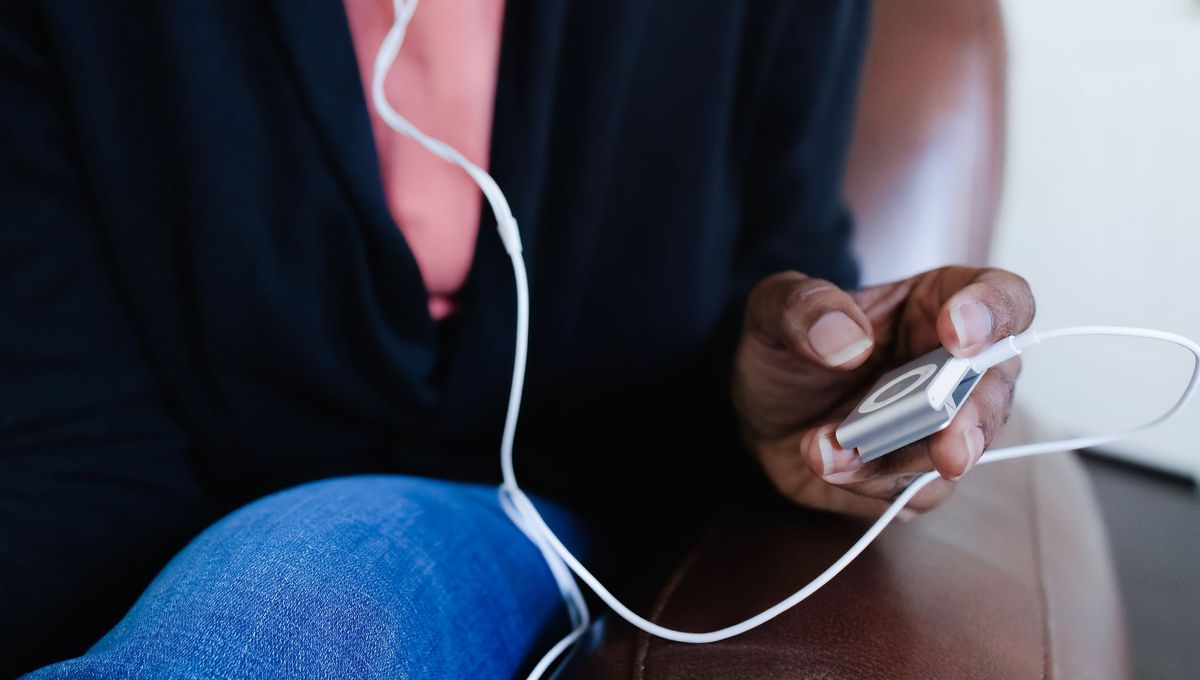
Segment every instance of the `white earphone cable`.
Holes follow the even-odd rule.
[[[393,131],[413,139],[433,154],[463,169],[481,189],[496,219],[498,231],[512,262],[516,286],[518,315],[514,363],[502,445],[505,484],[501,490],[500,503],[506,514],[540,551],[561,593],[572,628],[571,633],[557,643],[535,668],[531,676],[538,677],[590,627],[590,615],[584,595],[566,565],[557,555],[541,528],[545,526],[540,516],[532,518],[527,509],[532,507],[516,484],[511,455],[523,389],[528,343],[529,292],[518,226],[504,194],[491,176],[452,147],[423,133],[395,110],[387,99],[384,87],[386,76],[402,44],[408,23],[416,10],[417,0],[394,0],[395,22],[385,37],[376,58],[372,76],[372,98],[375,110]]]
[[[811,582],[781,602],[741,622],[711,632],[686,632],[663,627],[635,613],[617,598],[564,546],[517,483],[513,460],[513,447],[523,392],[527,358],[530,302],[527,276],[517,224],[505,196],[493,178],[451,146],[424,134],[392,108],[384,91],[384,80],[401,46],[409,20],[415,11],[418,0],[394,0],[396,20],[383,41],[374,65],[372,88],[373,107],[392,130],[415,140],[432,153],[463,169],[481,189],[496,219],[498,231],[512,262],[516,291],[516,334],[512,381],[501,446],[501,471],[500,504],[508,516],[540,551],[562,595],[573,630],[546,653],[528,676],[537,679],[586,632],[591,622],[587,604],[576,578],[583,581],[607,606],[632,625],[655,636],[683,643],[707,643],[727,639],[762,625],[809,597],[840,573],[872,543],[919,491],[939,476],[932,471],[917,478],[849,550]],[[979,371],[1020,353],[1026,347],[1046,340],[1087,335],[1125,336],[1152,339],[1176,344],[1190,350],[1195,360],[1191,377],[1180,399],[1164,414],[1144,425],[1121,432],[996,449],[981,456],[980,465],[1027,456],[1099,446],[1151,428],[1178,413],[1195,393],[1200,377],[1200,345],[1183,336],[1156,330],[1108,326],[1085,326],[1041,332],[1028,331],[998,344],[972,363]]]
[[[748,619],[721,629],[703,633],[679,631],[663,627],[636,614],[617,599],[575,558],[546,525],[531,502],[522,493],[519,497],[523,513],[544,535],[560,559],[612,609],[635,627],[661,638],[684,643],[705,643],[723,640],[748,631],[776,617],[802,601],[826,584],[864,551],[919,491],[939,476],[937,472],[929,472],[916,479],[890,506],[887,510],[848,551],[817,577],[797,592],[773,606]],[[1073,336],[1096,335],[1126,336],[1153,339],[1176,344],[1190,351],[1194,359],[1192,374],[1183,394],[1166,413],[1143,425],[1121,432],[996,449],[983,455],[978,463],[985,464],[1027,456],[1099,446],[1140,432],[1161,423],[1179,412],[1194,394],[1200,381],[1200,345],[1185,337],[1161,331],[1136,328],[1104,326],[1088,326],[1055,330],[1036,334],[1040,341]],[[511,450],[501,450],[511,466]]]

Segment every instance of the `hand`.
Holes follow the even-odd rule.
[[[943,477],[923,489],[909,505],[905,518],[939,505],[974,464],[1007,419],[1020,366],[1016,358],[988,370],[947,429],[870,463],[861,464],[855,451],[840,448],[833,433],[883,372],[943,345],[957,356],[972,356],[999,339],[1026,330],[1034,317],[1034,300],[1026,281],[1004,270],[945,267],[901,281],[849,292],[792,271],[775,275],[760,282],[751,293],[734,369],[733,398],[746,442],[777,489],[791,500],[809,507],[868,517],[877,517],[908,484],[925,471],[936,470]]]

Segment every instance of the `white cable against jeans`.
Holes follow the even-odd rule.
[[[481,189],[495,217],[499,234],[511,259],[515,281],[517,314],[515,351],[511,387],[501,446],[502,483],[499,502],[508,516],[541,553],[561,593],[573,629],[541,658],[528,677],[538,678],[589,629],[590,617],[585,598],[575,578],[581,580],[609,607],[630,624],[657,637],[684,643],[711,643],[739,635],[773,619],[815,593],[860,555],[924,487],[940,476],[935,472],[925,473],[910,484],[847,552],[807,585],[779,603],[739,623],[709,632],[686,632],[663,627],[635,613],[612,594],[560,541],[517,483],[513,461],[513,445],[523,391],[528,347],[529,291],[518,226],[506,198],[493,178],[454,148],[423,133],[393,109],[384,92],[384,80],[402,44],[406,28],[416,8],[417,0],[393,0],[396,20],[383,41],[373,68],[372,97],[375,109],[392,130],[417,141],[430,152],[464,170]],[[982,455],[980,465],[1022,457],[1099,446],[1121,439],[1159,424],[1178,413],[1195,393],[1200,376],[1200,345],[1183,336],[1158,330],[1108,326],[1084,326],[1040,332],[1029,331],[1002,341],[971,361],[977,371],[993,366],[1041,341],[1087,335],[1126,336],[1158,340],[1183,346],[1194,355],[1192,375],[1181,397],[1167,412],[1144,425],[1121,432],[996,449]]]
[[[552,647],[536,666],[529,677],[540,677],[558,657],[571,647],[587,630],[591,621],[585,597],[568,568],[539,527],[545,525],[528,500],[516,484],[511,455],[524,381],[528,342],[529,292],[518,225],[504,194],[491,176],[450,145],[428,136],[397,112],[388,101],[384,88],[386,76],[402,44],[408,23],[416,9],[417,0],[394,0],[395,22],[384,38],[374,64],[371,93],[375,110],[392,130],[415,140],[432,153],[464,170],[481,189],[496,219],[498,231],[512,262],[516,282],[518,315],[516,345],[510,396],[502,444],[505,483],[500,494],[500,503],[506,514],[540,551],[559,589],[567,610],[572,631]]]

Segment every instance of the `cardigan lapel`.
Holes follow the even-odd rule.
[[[369,226],[396,231],[383,194],[374,140],[348,24],[342,3],[338,0],[267,0],[274,17],[281,42],[303,97],[331,159],[357,211]]]
[[[535,319],[538,308],[538,231],[542,228],[540,212],[545,185],[556,93],[557,69],[569,4],[563,0],[507,0],[494,111],[490,159],[490,171],[508,199],[521,231],[530,282]],[[463,312],[445,327],[442,358],[445,363],[445,406],[438,427],[445,433],[462,432],[470,423],[487,422],[502,423],[512,364],[515,297],[509,260],[495,231],[495,221],[485,203],[471,270],[461,295]]]
[[[383,194],[372,130],[343,4],[338,0],[268,0],[279,36],[303,96],[331,158],[354,203],[367,223],[395,228]],[[493,120],[490,161],[492,175],[504,190],[520,226],[528,260],[535,256],[539,205],[544,186],[558,58],[568,4],[560,0],[507,0]],[[495,236],[490,211],[485,205],[477,255],[488,257]]]
[[[540,225],[539,210],[544,191],[557,81],[557,67],[570,3],[562,0],[507,0],[494,112],[490,165],[492,175],[505,192],[520,227],[528,259],[533,259],[537,249],[535,235]]]
[[[490,164],[492,174],[506,194],[521,229],[532,286],[536,286],[536,241],[549,147],[559,52],[569,3],[558,0],[507,0],[493,118]],[[378,173],[375,147],[348,25],[341,0],[266,0],[303,96],[346,189],[367,223],[396,231],[386,203]],[[441,377],[448,392],[438,427],[454,433],[480,411],[489,412],[503,406],[501,390],[479,390],[480,385],[505,385],[511,372],[513,295],[508,259],[495,232],[491,211],[485,206],[470,273],[460,296],[465,306],[457,319],[445,327],[439,362],[450,369]],[[420,287],[419,271],[413,258],[412,268]]]

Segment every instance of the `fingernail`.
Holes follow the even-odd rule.
[[[834,367],[840,366],[856,358],[871,348],[873,343],[866,335],[859,325],[842,312],[836,311],[822,316],[809,330],[809,340],[814,349],[829,366]]]
[[[990,310],[981,303],[972,301],[958,304],[951,308],[950,316],[960,347],[968,347],[986,340],[991,335],[993,328],[993,319]]]
[[[833,432],[819,437],[818,442],[822,459],[822,477],[855,470],[861,467],[861,463],[857,454],[854,450],[847,450],[840,447],[834,439]]]
[[[950,481],[956,481],[962,478],[973,466],[981,454],[984,447],[984,436],[982,431],[976,427],[971,427],[963,432],[964,442],[967,458],[967,462],[963,473]]]
[[[920,515],[916,511],[906,508],[898,513],[896,517],[901,523],[909,523],[915,519]]]

